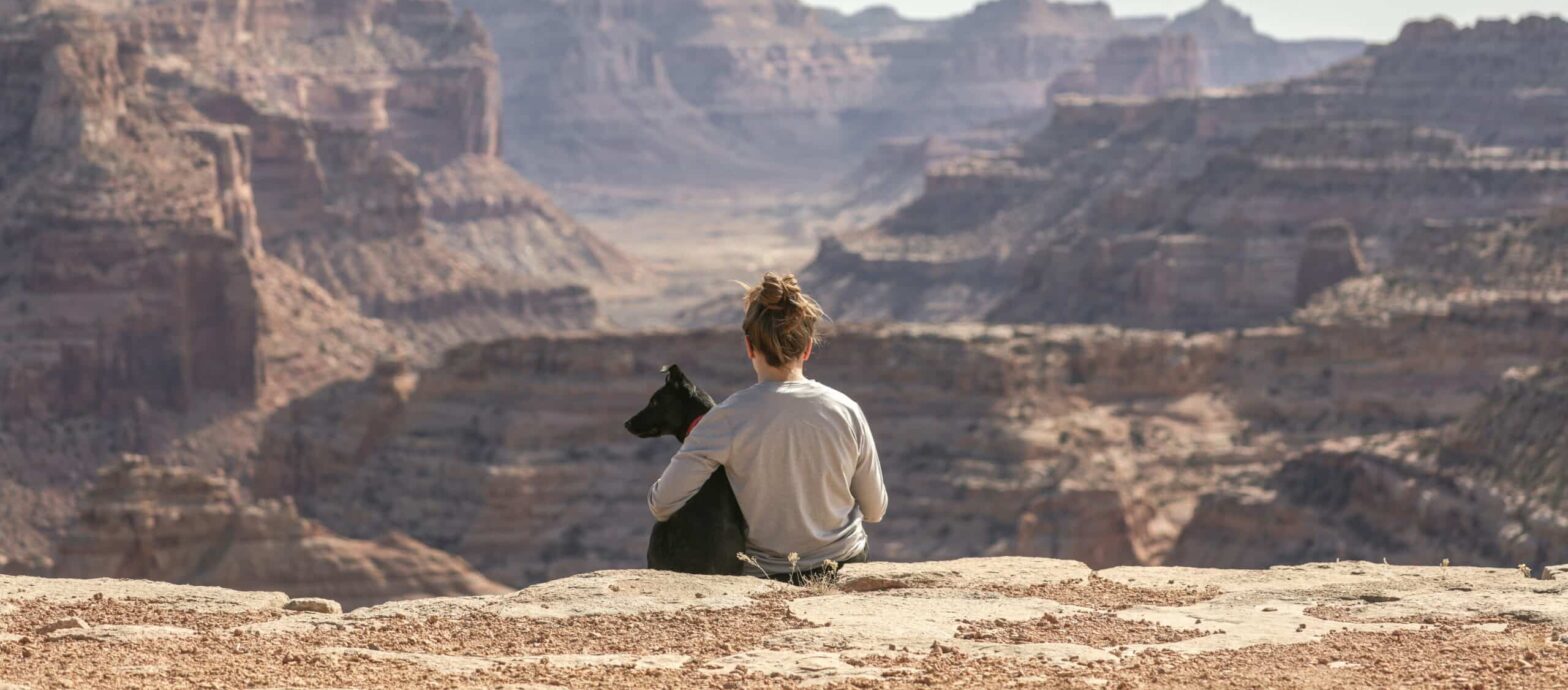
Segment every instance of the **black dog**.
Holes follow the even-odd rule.
[[[647,556],[649,569],[698,574],[742,575],[744,566],[736,555],[745,551],[747,525],[724,468],[714,472],[698,492],[666,522],[656,524],[651,534]],[[669,365],[662,370],[666,375],[665,385],[654,393],[647,406],[625,423],[626,430],[641,438],[655,438],[671,434],[683,442],[699,420],[715,406],[712,398],[692,383],[676,365]]]

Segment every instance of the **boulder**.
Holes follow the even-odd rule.
[[[290,611],[336,615],[344,612],[341,604],[332,600],[320,598],[293,598],[284,604],[283,608]]]

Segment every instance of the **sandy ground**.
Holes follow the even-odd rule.
[[[1095,573],[1071,561],[972,558],[944,564],[850,566],[836,585],[799,589],[755,580],[619,571],[576,576],[507,595],[399,602],[337,615],[284,612],[285,597],[119,581],[51,581],[0,577],[0,688],[277,687],[320,688],[462,687],[745,688],[817,686],[830,688],[1197,687],[1357,688],[1361,687],[1558,688],[1568,674],[1568,582],[1531,580],[1514,571],[1331,564],[1253,572],[1123,567]],[[73,617],[87,626],[42,632]]]

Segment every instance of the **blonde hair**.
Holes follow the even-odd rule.
[[[801,360],[809,347],[818,342],[817,322],[825,316],[820,306],[801,290],[794,274],[780,276],[769,271],[758,285],[747,287],[743,328],[748,342],[754,351],[762,354],[771,366],[778,367]]]

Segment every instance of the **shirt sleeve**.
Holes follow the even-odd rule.
[[[862,444],[854,475],[851,484],[851,491],[861,510],[863,521],[867,523],[877,523],[883,520],[888,506],[888,496],[885,486],[879,457],[872,432],[864,417],[860,416]]]
[[[658,522],[667,521],[699,491],[714,471],[728,462],[731,445],[731,436],[726,425],[711,417],[717,416],[710,413],[709,417],[700,422],[692,431],[660,477],[651,487],[648,498],[649,509]]]

